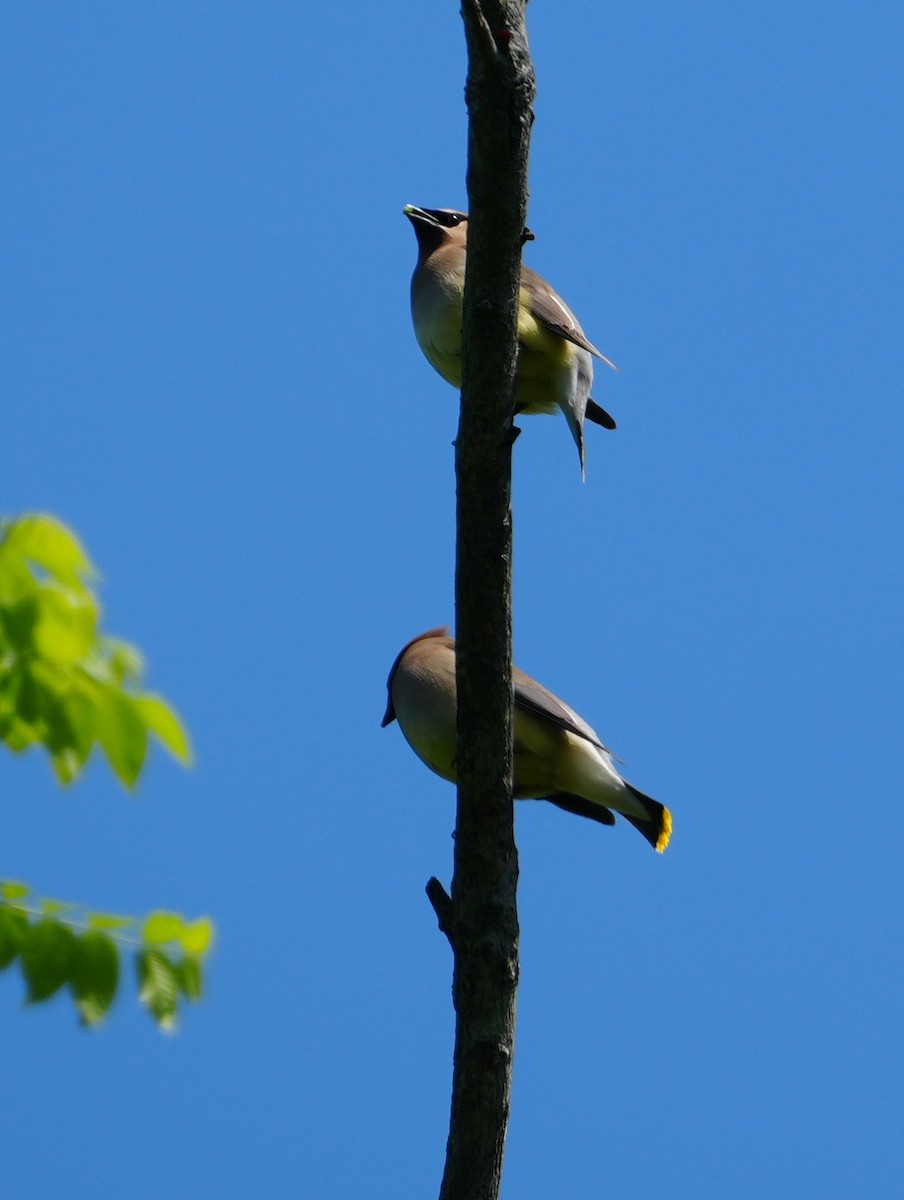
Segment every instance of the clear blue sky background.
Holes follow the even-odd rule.
[[[101,763],[64,795],[40,755],[0,758],[4,829],[1,874],[112,911],[172,907],[219,923],[207,998],[172,1039],[159,1035],[127,989],[103,1031],[82,1033],[67,1001],[21,1011],[22,980],[0,976],[4,1192],[17,1200],[99,1197],[425,1197],[437,1193],[446,1133],[451,1043],[450,955],[421,889],[431,873],[450,881],[454,792],[413,758],[396,727],[380,730],[386,672],[402,643],[452,616],[454,392],[424,362],[410,331],[407,291],[415,244],[402,205],[464,206],[464,42],[455,3],[410,6],[201,3],[92,3],[7,5],[0,19],[3,131],[2,511],[49,510],[76,527],[102,571],[107,627],[146,650],[152,684],[180,707],[197,743],[197,768],[187,774],[158,753],[136,798],[121,793]],[[895,4],[535,3],[529,15],[539,81],[527,261],[553,281],[621,372],[600,377],[596,395],[619,419],[617,433],[590,428],[586,485],[562,419],[529,418],[515,449],[516,661],[577,707],[624,760],[629,779],[673,807],[675,839],[661,859],[625,823],[610,831],[536,803],[518,807],[524,964],[506,1200],[898,1197],[901,1193],[901,604],[902,10]]]

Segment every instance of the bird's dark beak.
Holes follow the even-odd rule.
[[[434,225],[438,224],[435,218],[430,211],[410,204],[404,207],[403,212],[416,227],[419,222],[421,223]]]

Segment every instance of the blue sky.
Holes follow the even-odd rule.
[[[84,1034],[65,1001],[21,1012],[21,980],[0,975],[7,1193],[28,1200],[212,1196],[413,1197],[436,1194],[446,1136],[452,1027],[449,951],[421,889],[432,873],[450,882],[454,792],[412,757],[396,727],[380,730],[386,672],[403,642],[452,616],[454,392],[423,361],[410,329],[407,290],[416,247],[402,205],[464,206],[463,40],[455,3],[408,8],[189,3],[138,5],[8,5],[0,20],[4,290],[0,374],[5,406],[2,512],[51,511],[77,528],[101,570],[107,627],[145,649],[150,683],[176,703],[194,733],[198,766],[188,774],[158,754],[136,798],[120,793],[100,763],[64,795],[40,756],[0,759],[6,828],[0,874],[113,911],[170,907],[218,921],[208,1000],[165,1039],[126,992],[103,1031]],[[590,428],[586,485],[562,419],[528,418],[514,452],[516,661],[575,706],[624,760],[629,779],[673,808],[675,836],[661,859],[623,822],[610,831],[536,803],[519,806],[523,980],[506,1200],[607,1194],[624,1199],[899,1196],[902,977],[898,828],[901,793],[901,255],[900,6],[887,4],[638,5],[534,2],[528,14],[539,81],[527,261],[556,285],[621,372],[599,378],[596,396],[620,421],[616,434]]]

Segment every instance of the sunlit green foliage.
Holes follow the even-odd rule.
[[[140,653],[130,645],[100,632],[100,606],[91,586],[97,574],[74,533],[50,516],[35,514],[12,519],[0,519],[0,739],[11,749],[18,752],[36,744],[46,747],[59,780],[67,785],[80,773],[96,744],[100,745],[114,773],[126,787],[134,787],[147,755],[150,734],[184,764],[192,757],[186,732],[172,708],[158,696],[140,691],[143,664]]]
[[[33,898],[29,886],[16,881],[0,881],[0,971],[18,960],[26,986],[26,1003],[47,1000],[67,985],[84,1025],[95,1026],[105,1017],[116,996],[121,976],[120,962],[123,951],[135,951],[140,1001],[162,1029],[171,1030],[175,1026],[180,1000],[199,1001],[203,991],[203,959],[213,943],[213,925],[207,917],[190,922],[175,913],[158,911],[144,919],[89,911],[80,906],[54,900]]]
[[[144,666],[137,648],[101,633],[99,603],[92,587],[98,576],[76,536],[55,518],[35,513],[14,519],[0,518],[0,740],[17,753],[35,745],[45,747],[60,783],[72,783],[98,744],[118,780],[133,789],[146,762],[150,736],[186,765],[191,761],[190,743],[179,717],[161,697],[139,690]],[[26,1003],[42,1002],[68,987],[84,1026],[96,1026],[107,1014],[120,986],[122,953],[134,951],[140,1000],[162,1029],[174,1028],[181,999],[200,1000],[203,988],[203,960],[213,941],[213,925],[207,917],[191,922],[172,912],[157,911],[144,918],[88,911],[84,906],[33,896],[28,884],[0,880],[0,972],[18,961],[26,985]]]

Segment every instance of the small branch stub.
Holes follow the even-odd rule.
[[[454,951],[453,902],[441,882],[435,877],[431,877],[426,886],[425,891],[437,917],[439,930],[446,936]]]

